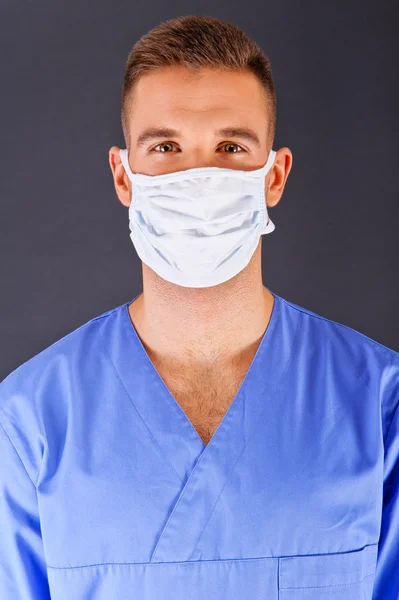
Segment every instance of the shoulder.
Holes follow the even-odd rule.
[[[68,422],[68,412],[82,382],[87,382],[89,376],[94,377],[93,365],[102,352],[102,338],[99,332],[99,324],[121,307],[117,307],[106,311],[84,323],[18,366],[0,382],[0,423],[15,447],[33,481],[40,466],[40,461],[45,449],[46,441],[51,430],[60,431]]]
[[[399,364],[399,352],[366,335],[362,332],[340,322],[333,320],[299,305],[280,297],[280,299],[287,310],[296,314],[301,329],[306,328],[309,335],[312,335],[320,341],[335,346],[337,350],[351,354],[353,358],[360,355],[366,360],[368,359],[374,361],[382,366],[391,364]]]
[[[299,322],[298,327],[299,333],[306,347],[306,352],[311,353],[314,360],[314,368],[325,368],[329,374],[333,373],[336,378],[343,378],[353,376],[360,379],[369,393],[379,401],[384,439],[388,430],[394,414],[399,405],[399,353],[376,340],[345,324],[335,321],[285,299],[281,299],[286,311],[291,312]]]
[[[34,392],[36,388],[43,380],[44,374],[49,375],[56,370],[60,371],[71,366],[79,360],[84,358],[82,353],[87,351],[90,346],[97,345],[98,341],[97,331],[99,323],[121,307],[116,307],[106,311],[82,324],[21,364],[7,375],[0,383],[0,413],[6,411],[11,401],[11,395],[23,392]]]

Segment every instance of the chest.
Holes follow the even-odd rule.
[[[205,445],[209,442],[235,397],[244,378],[247,370],[247,365],[236,368],[226,368],[217,370],[217,372],[198,368],[173,370],[165,366],[156,368],[168,389],[187,417]]]

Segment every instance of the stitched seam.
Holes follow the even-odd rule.
[[[333,553],[299,555],[291,555],[279,557],[273,556],[263,556],[243,558],[212,559],[208,559],[187,561],[162,561],[152,562],[148,561],[136,562],[118,562],[96,563],[87,565],[65,566],[64,567],[47,565],[50,569],[74,569],[89,568],[98,566],[117,565],[124,565],[128,566],[141,565],[171,565],[180,564],[184,565],[188,564],[205,563],[241,562],[268,560],[278,560],[281,568],[283,558],[292,558],[312,556],[323,557],[347,554],[354,552],[359,552],[368,547],[378,546],[378,542],[377,543],[369,544],[359,549]]]
[[[277,588],[278,600],[280,599],[280,591],[281,587],[280,586],[280,582],[282,577],[281,568],[281,560],[282,559],[278,558],[277,571]]]
[[[318,586],[300,586],[283,587],[279,589],[284,590],[292,590],[313,589],[322,589],[340,587],[345,587],[353,585],[357,585],[361,583],[367,579],[367,578],[372,577],[375,575],[375,571],[365,576],[363,579],[341,584],[322,585]]]
[[[183,561],[166,561],[150,562],[146,561],[142,562],[108,563],[96,563],[88,565],[82,565],[71,567],[57,567],[48,565],[48,569],[65,570],[69,570],[87,568],[118,565],[123,566],[139,566],[143,565],[154,566],[165,565],[169,566],[180,565],[189,565],[213,563],[220,563],[243,562],[257,561],[272,560],[276,557],[251,557],[253,558],[239,559],[218,559]]]
[[[356,378],[361,380],[363,384],[367,389],[367,390],[371,392],[371,390],[366,380],[364,379],[363,372],[358,373],[352,358],[353,357],[350,357],[350,361],[355,372],[356,376]],[[327,329],[327,334],[329,338],[329,339],[332,343],[331,333],[329,329]]]
[[[315,313],[302,307],[298,306],[283,298],[281,298],[282,301],[289,305],[294,309],[311,317],[317,318],[333,324],[347,329],[365,338],[375,344],[379,346],[386,351],[390,353],[394,353],[399,357],[399,352],[398,352],[376,340],[368,336],[360,331],[353,328],[349,326],[334,320]]]
[[[75,570],[88,568],[111,566],[155,566],[164,565],[168,566],[181,565],[189,565],[215,563],[230,563],[258,561],[277,560],[279,564],[279,570],[281,563],[281,557],[266,556],[268,557],[256,557],[236,559],[212,559],[202,560],[180,561],[166,561],[150,562],[146,561],[140,562],[117,562],[95,563],[86,565],[68,566],[55,566],[47,565],[48,569],[61,570]],[[376,574],[374,572],[364,577],[366,578]],[[329,554],[319,555],[322,556],[332,556]],[[281,588],[279,589],[297,589],[295,588]],[[351,582],[355,584],[359,582]],[[316,586],[320,588],[324,586]]]

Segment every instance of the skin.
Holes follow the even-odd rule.
[[[152,175],[205,166],[217,166],[247,170],[257,169],[265,164],[270,148],[267,141],[269,133],[262,88],[253,74],[204,68],[194,75],[183,67],[167,67],[157,72],[142,76],[138,82],[130,115],[130,136],[129,161],[132,172]],[[129,307],[130,317],[146,349],[157,362],[200,370],[217,373],[229,368],[239,372],[247,367],[267,327],[273,307],[273,297],[263,285],[261,267],[261,239],[248,265],[232,279],[215,286],[204,288],[188,288],[176,285],[160,277],[143,262],[143,292]],[[265,193],[268,208],[276,206],[280,199],[292,164],[292,153],[287,147],[278,149],[274,164],[265,179]],[[131,199],[131,185],[120,159],[118,146],[112,146],[109,151],[109,160],[118,199],[125,207],[129,207]],[[136,147],[138,135],[149,126],[163,126],[179,130],[180,136],[150,140],[142,147]],[[259,147],[253,142],[237,137],[215,137],[213,131],[226,126],[249,127],[257,133],[261,143]]]

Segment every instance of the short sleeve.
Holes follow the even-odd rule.
[[[44,600],[51,599],[47,577],[46,563],[44,557],[38,508],[36,488],[29,476],[15,448],[10,439],[2,422],[0,421],[0,572],[0,598],[16,600]]]
[[[399,594],[399,406],[397,406],[385,442],[383,505],[382,512],[381,532],[378,546],[377,565],[372,600],[399,600]]]

